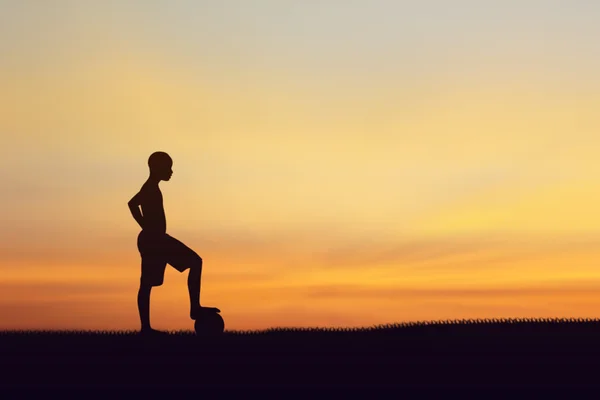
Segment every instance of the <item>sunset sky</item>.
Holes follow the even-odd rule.
[[[220,307],[228,329],[263,329],[273,327],[362,326],[417,320],[505,317],[600,317],[600,3],[584,0],[412,1],[354,0],[122,1],[0,1],[0,186],[0,329],[140,329],[136,300],[141,261],[136,245],[139,229],[126,204],[148,177],[147,157],[156,150],[168,152],[174,160],[172,180],[161,184],[169,232],[203,257],[202,304]],[[152,291],[150,320],[156,329],[191,329],[186,276],[167,266],[164,285]]]

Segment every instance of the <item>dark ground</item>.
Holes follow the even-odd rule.
[[[456,321],[387,326],[360,330],[274,330],[250,332],[227,332],[219,338],[202,339],[189,332],[174,332],[164,338],[144,339],[135,332],[0,332],[0,386],[15,393],[26,389],[62,386],[66,388],[102,387],[123,393],[127,388],[140,394],[170,387],[193,391],[193,387],[212,386],[224,394],[234,388],[265,388],[276,392],[280,386],[286,394],[301,393],[289,390],[292,386],[300,388],[322,387],[312,392],[314,398],[330,389],[337,393],[363,390],[370,387],[397,392],[403,388],[428,389],[437,388],[468,390],[492,385],[507,388],[560,388],[570,386],[587,387],[597,394],[600,380],[600,320],[502,320],[498,321]]]

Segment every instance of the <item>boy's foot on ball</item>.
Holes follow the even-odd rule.
[[[190,317],[192,320],[196,320],[201,313],[219,313],[220,311],[221,310],[215,307],[207,307],[201,306],[198,308],[192,309],[190,312]]]

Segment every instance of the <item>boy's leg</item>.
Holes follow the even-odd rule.
[[[141,257],[141,272],[140,285],[137,300],[142,332],[151,332],[149,333],[159,332],[151,328],[150,319],[150,297],[152,286],[162,286],[164,279],[164,274],[167,262],[164,255],[164,238],[141,234],[138,237],[138,247]]]
[[[142,332],[158,332],[151,327],[150,318],[150,300],[151,290],[153,286],[161,286],[164,279],[164,272],[166,267],[166,263],[157,258],[145,256],[142,260],[142,272],[140,280],[140,287],[139,287],[137,300]]]
[[[151,330],[150,319],[150,302],[151,286],[140,283],[137,300],[138,305],[138,309],[141,323],[141,331]]]
[[[194,317],[197,313],[200,308],[200,297],[201,281],[202,263],[202,259],[199,255],[196,261],[192,262],[189,268],[188,278],[187,282],[190,302],[190,315],[192,319],[196,319]]]
[[[201,278],[203,262],[202,258],[194,251],[178,240],[168,235],[167,236],[167,262],[180,272],[183,272],[189,268],[187,284],[190,302],[190,318],[195,320],[201,311],[213,311],[220,312],[219,308],[211,307],[205,307],[201,306],[200,296],[201,286]]]

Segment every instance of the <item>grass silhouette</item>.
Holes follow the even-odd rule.
[[[226,330],[223,336],[250,335],[263,335],[273,333],[324,333],[328,332],[339,333],[345,332],[362,333],[380,333],[386,331],[398,331],[413,328],[448,326],[466,327],[476,325],[485,327],[514,325],[523,326],[529,325],[534,326],[550,325],[561,326],[577,324],[581,325],[600,324],[600,319],[592,318],[487,318],[485,319],[465,319],[407,322],[388,324],[381,324],[368,327],[339,327],[317,328],[311,327],[289,328],[271,328],[259,330]],[[21,335],[136,335],[140,332],[136,330],[112,331],[83,330],[0,330],[0,336]],[[192,330],[178,330],[176,331],[168,331],[169,335],[195,335]]]
[[[438,385],[554,385],[595,383],[600,364],[600,319],[564,318],[546,319],[518,318],[410,322],[359,328],[277,328],[247,331],[226,330],[220,337],[199,339],[192,331],[172,331],[162,338],[143,338],[135,331],[75,331],[13,330],[0,332],[0,364],[2,385],[122,385],[149,388],[159,385],[221,385],[229,387],[240,385],[330,385],[349,388],[364,385],[407,385],[428,387]]]

